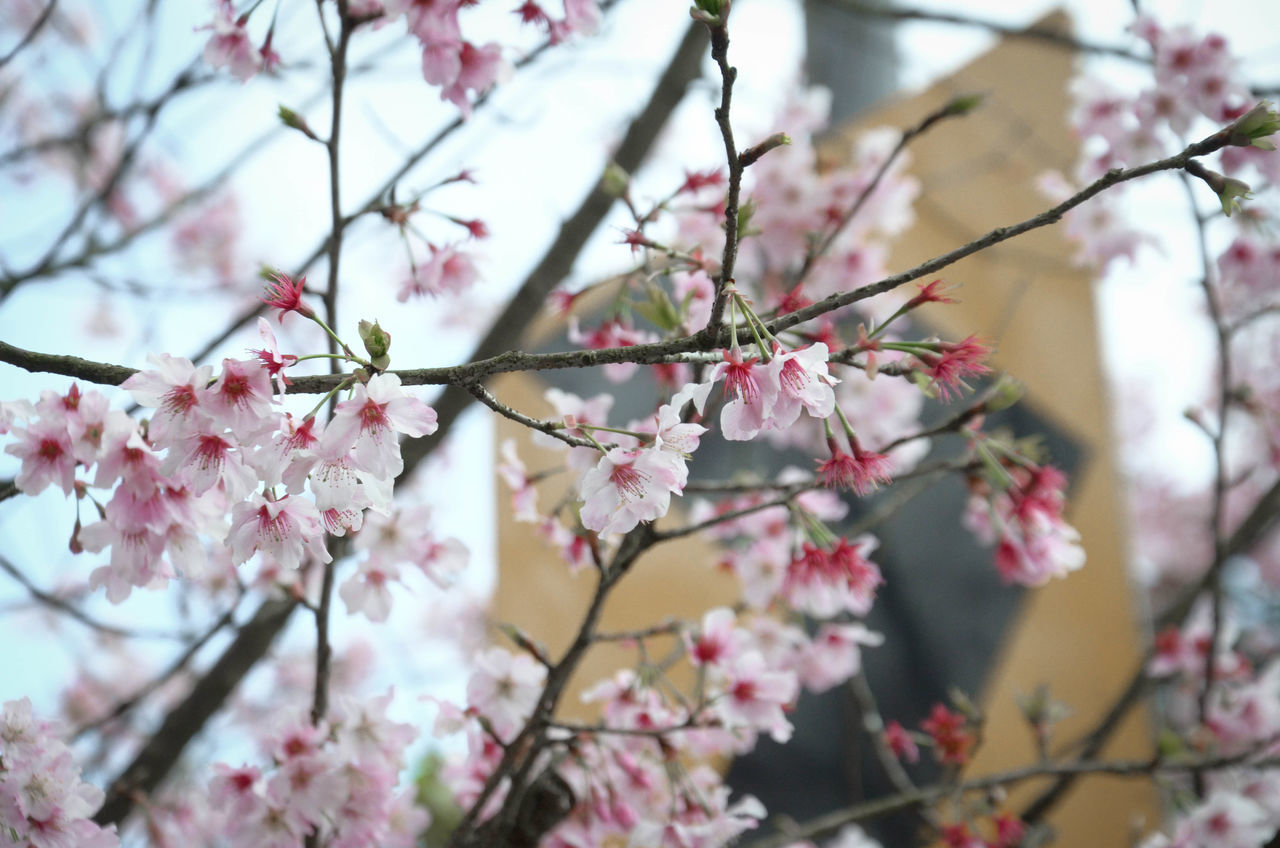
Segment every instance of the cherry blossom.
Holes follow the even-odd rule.
[[[64,421],[47,421],[42,418],[30,426],[16,425],[10,430],[19,441],[5,446],[5,452],[19,458],[23,464],[14,480],[19,490],[29,495],[37,495],[53,484],[69,495],[74,485],[76,461],[69,435]]]
[[[782,590],[792,607],[820,618],[826,618],[846,610],[856,615],[866,615],[871,609],[876,589],[883,582],[880,569],[866,557],[878,544],[873,537],[864,535],[851,544],[843,538],[837,539],[830,549],[804,542],[801,553],[788,566]]]
[[[725,680],[719,690],[723,693],[714,703],[715,710],[727,728],[767,732],[775,742],[786,742],[790,737],[794,729],[785,716],[783,706],[789,706],[798,694],[798,681],[795,671],[772,670],[759,650],[743,652],[724,671]]]
[[[869,494],[881,483],[890,483],[892,462],[884,455],[862,449],[856,439],[851,439],[852,453],[845,453],[832,438],[828,443],[832,457],[817,464],[817,475],[820,483],[828,488],[849,489],[862,496]]]
[[[743,358],[741,350],[735,349],[723,351],[723,361],[715,366],[709,378],[714,382],[723,379],[725,398],[720,420],[722,434],[727,440],[741,441],[750,440],[769,426],[778,391],[778,384],[766,376],[766,367],[755,357]]]
[[[631,451],[615,448],[602,456],[597,466],[584,475],[580,487],[584,503],[580,513],[583,526],[599,533],[625,533],[640,523],[652,521],[666,514],[672,493],[681,494],[683,479],[681,458],[668,451],[652,448]]]
[[[246,28],[247,16],[237,17],[231,0],[217,0],[216,12],[213,22],[204,28],[214,30],[202,54],[205,63],[214,68],[228,67],[233,75],[243,82],[248,80],[262,69],[263,61],[262,53],[253,45]]]
[[[815,418],[824,419],[833,413],[835,402],[834,385],[839,381],[828,373],[828,347],[823,343],[819,342],[796,350],[788,351],[777,346],[766,370],[770,379],[779,386],[772,412],[771,427],[778,429],[789,427],[796,421],[802,408]]]
[[[175,435],[189,430],[198,421],[209,414],[204,407],[207,402],[207,388],[212,378],[212,366],[194,366],[190,360],[165,354],[150,354],[148,359],[157,369],[139,371],[122,384],[138,404],[155,409],[148,428],[148,436],[156,446],[167,446]]]
[[[814,692],[822,692],[846,682],[862,669],[861,646],[877,646],[884,643],[883,635],[870,631],[861,623],[841,624],[829,623],[822,626],[809,644],[805,648],[798,671],[799,680],[804,687]]]
[[[514,654],[501,648],[494,647],[480,653],[474,659],[475,670],[467,686],[467,698],[469,707],[485,718],[500,739],[510,740],[531,714],[541,693],[541,687],[546,675],[546,669],[526,654]]]
[[[418,264],[411,275],[401,286],[397,299],[403,302],[416,295],[458,294],[470,288],[479,278],[479,273],[472,258],[454,245],[439,247],[432,245],[428,261]]]
[[[387,478],[397,476],[404,468],[395,432],[417,437],[428,435],[436,431],[436,413],[424,403],[406,394],[401,387],[400,378],[394,374],[377,374],[370,379],[367,385],[357,383],[350,399],[339,404],[321,439],[319,449],[332,457],[353,448],[357,467],[378,477]]]
[[[968,760],[972,748],[976,740],[969,728],[965,717],[948,709],[942,703],[936,703],[928,718],[921,722],[921,729],[931,737],[933,741],[935,755],[939,762],[947,764],[964,765]]]
[[[39,720],[34,715],[30,699],[5,702],[0,709],[0,832],[24,845],[43,846],[84,846],[88,848],[113,848],[119,844],[114,828],[101,828],[90,819],[102,803],[102,790],[80,780],[80,770],[74,764],[70,749],[58,738],[59,728],[55,723]]]
[[[304,275],[295,281],[287,275],[280,272],[272,272],[265,287],[265,296],[258,298],[268,306],[278,310],[277,320],[281,325],[286,314],[295,312],[305,318],[314,317],[314,311],[302,300],[306,279]]]
[[[319,514],[314,504],[303,498],[288,495],[270,502],[258,493],[249,500],[238,504],[232,509],[232,525],[228,538],[234,562],[238,564],[244,563],[257,551],[271,556],[281,566],[288,569],[298,569],[307,555],[322,562],[331,562],[332,558],[325,546]]]

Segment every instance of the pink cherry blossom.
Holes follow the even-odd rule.
[[[243,438],[250,439],[274,426],[272,415],[273,399],[269,371],[258,362],[224,359],[222,372],[208,389],[204,406],[211,419],[219,425],[227,427]]]
[[[883,635],[869,631],[862,623],[842,624],[829,623],[823,625],[805,649],[798,672],[800,682],[808,689],[814,692],[821,692],[846,682],[861,670],[861,646],[877,646],[884,643]]]
[[[258,493],[249,500],[236,505],[232,512],[232,527],[227,538],[235,564],[244,564],[256,551],[269,555],[284,569],[298,569],[307,555],[325,563],[333,561],[324,544],[324,534],[317,509],[312,502],[299,497],[287,496],[274,501],[268,501]]]
[[[779,387],[772,413],[771,426],[777,429],[790,427],[797,419],[802,408],[815,418],[825,419],[834,412],[835,398],[833,387],[839,381],[828,373],[828,347],[823,343],[819,342],[790,352],[776,345],[773,358],[765,369],[769,377]]]
[[[403,302],[413,296],[424,295],[458,294],[470,288],[480,276],[472,258],[458,249],[455,244],[438,248],[433,245],[430,249],[431,254],[428,261],[418,264],[409,278],[402,285],[396,299]]]
[[[49,421],[42,418],[29,426],[17,425],[13,427],[12,434],[17,437],[17,443],[6,445],[5,451],[21,460],[22,465],[15,479],[15,483],[19,490],[29,495],[37,495],[50,485],[54,485],[70,496],[75,480],[76,460],[65,420]]]
[[[277,321],[282,324],[285,315],[292,311],[306,318],[314,316],[314,310],[302,300],[306,279],[304,275],[295,281],[285,274],[277,272],[271,274],[265,288],[265,296],[258,299],[268,306],[278,310]],[[260,330],[264,319],[259,319]],[[274,350],[274,337],[272,337],[272,350]],[[264,334],[269,332],[269,325]]]
[[[748,640],[745,633],[736,627],[736,615],[729,608],[721,607],[709,611],[704,615],[701,627],[696,638],[687,632],[683,634],[685,649],[691,663],[696,666],[711,665],[728,665],[743,649]]]
[[[478,46],[464,40],[459,47],[457,57],[457,73],[451,84],[445,85],[440,98],[454,103],[466,117],[471,113],[471,102],[467,93],[479,95],[484,93],[509,72],[509,65],[503,57],[501,47],[495,43]],[[424,69],[426,60],[424,52]]]
[[[845,453],[834,440],[827,440],[832,456],[828,460],[820,461],[817,468],[818,479],[821,484],[831,489],[849,489],[861,496],[869,495],[881,483],[889,483],[891,479],[892,462],[885,455],[862,449],[857,440],[851,440],[852,453]]]
[[[157,369],[140,371],[128,378],[122,385],[139,405],[155,409],[147,433],[153,443],[161,447],[167,446],[177,434],[191,429],[197,421],[209,415],[205,408],[208,387],[212,376],[212,366],[195,367],[190,360],[165,354],[152,354],[147,358]]]
[[[357,571],[341,584],[338,590],[349,614],[363,613],[371,622],[385,622],[389,616],[393,600],[389,585],[398,582],[398,566],[377,558],[370,558],[360,563]]]
[[[778,390],[777,384],[768,378],[765,367],[754,357],[743,360],[741,351],[736,348],[722,352],[724,361],[716,365],[711,374],[712,381],[724,379],[725,402],[721,414],[721,430],[725,439],[737,441],[750,440],[769,425]]]
[[[333,457],[353,448],[356,467],[382,478],[395,477],[404,469],[396,432],[416,437],[430,434],[436,431],[436,413],[424,403],[406,394],[397,375],[384,373],[373,376],[366,385],[356,384],[351,399],[339,404],[321,439],[320,450]]]
[[[878,544],[872,536],[864,535],[852,544],[840,537],[829,550],[807,543],[802,546],[802,551],[788,566],[783,592],[792,606],[819,618],[827,618],[845,610],[857,615],[866,615],[871,609],[877,587],[884,583],[879,568],[866,557]]]
[[[232,74],[243,82],[255,75],[262,68],[263,56],[253,44],[247,31],[245,17],[237,18],[231,0],[218,0],[214,21],[203,28],[213,30],[213,34],[207,43],[203,53],[205,63],[214,68],[229,67]]]
[[[683,461],[671,452],[653,448],[631,451],[615,448],[603,456],[595,468],[587,472],[581,483],[581,492],[584,503],[581,512],[582,526],[600,533],[624,533],[634,528],[638,523],[652,521],[666,514],[672,493],[681,493],[682,477],[677,467]]]
[[[772,670],[758,651],[747,651],[735,659],[726,670],[721,696],[715,703],[715,709],[728,729],[740,728],[767,732],[776,742],[787,742],[793,731],[793,727],[784,715],[783,706],[789,706],[798,694],[798,683],[795,671]]]
[[[531,714],[540,696],[547,669],[526,654],[515,654],[495,646],[477,655],[474,661],[474,671],[467,688],[468,705],[488,720],[495,733],[502,739],[511,739]]]
[[[295,364],[299,358],[295,355],[280,354],[275,336],[266,319],[260,317],[258,320],[259,332],[264,344],[264,348],[259,350],[252,350],[261,365],[275,382],[279,393],[278,397],[282,398],[290,381],[283,371]]]

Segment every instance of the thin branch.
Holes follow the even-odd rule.
[[[174,632],[144,629],[126,628],[99,621],[62,597],[45,591],[36,586],[20,569],[4,556],[0,554],[0,569],[7,573],[27,591],[34,600],[68,617],[93,630],[115,637],[171,640],[186,640],[188,635]]]
[[[1028,39],[1077,52],[1116,57],[1143,64],[1151,64],[1151,59],[1120,46],[1092,43],[1053,29],[1037,27],[1020,27],[971,16],[928,10],[866,4],[857,0],[835,0],[839,6],[856,14],[890,19],[900,21],[918,21],[943,23],[985,30],[1004,37]]]
[[[714,526],[776,507],[786,507],[798,495],[817,486],[812,482],[794,484],[781,489],[786,494],[776,499],[720,514],[706,520],[668,530],[655,532],[655,540],[666,541],[692,535]]]
[[[848,681],[848,687],[858,707],[862,721],[862,729],[870,740],[878,764],[896,792],[905,793],[917,791],[917,787],[889,745],[885,735],[885,724],[873,691],[866,677],[865,669],[861,669]],[[929,825],[938,827],[938,817],[930,811],[922,811],[922,816]]]
[[[234,608],[229,609],[202,634],[190,643],[186,649],[162,672],[99,718],[78,727],[70,736],[74,740],[122,716],[182,671],[213,636],[232,623]]]
[[[842,214],[835,226],[807,252],[800,269],[796,273],[792,281],[794,287],[802,284],[818,260],[827,254],[836,240],[845,230],[881,184],[883,179],[911,142],[939,123],[949,118],[965,116],[973,108],[973,104],[959,105],[969,98],[956,98],[927,115],[915,125],[902,132],[895,147],[880,165],[870,181]]]
[[[32,42],[44,27],[51,19],[57,5],[58,0],[49,0],[47,5],[30,28],[13,48],[0,59],[0,69],[2,69],[20,53],[28,44]]]
[[[908,442],[950,433],[958,432],[974,419],[986,413],[988,403],[1002,387],[1003,376],[999,375],[973,399],[968,406],[954,413],[932,427],[892,440],[877,450],[881,453],[887,453],[892,449]]]
[[[1269,769],[1280,767],[1280,758],[1271,757],[1249,762],[1254,752],[1225,756],[1211,756],[1165,762],[1159,759],[1106,761],[1080,760],[1062,763],[1035,764],[957,783],[952,782],[935,784],[877,799],[817,817],[803,825],[752,843],[753,848],[781,848],[796,841],[820,837],[833,832],[847,824],[881,817],[895,812],[933,803],[949,796],[1010,786],[1033,779],[1058,776],[1108,775],[1120,778],[1148,778],[1156,774],[1178,774],[1195,771],[1246,765],[1252,768]]]
[[[579,663],[591,645],[605,602],[611,591],[656,539],[649,525],[641,524],[624,536],[608,565],[601,569],[599,581],[573,641],[559,661],[548,671],[543,690],[529,720],[515,738],[508,743],[500,762],[487,778],[485,784],[455,830],[450,843],[453,848],[484,848],[495,845],[536,845],[544,834],[521,832],[521,813],[528,794],[541,775],[531,776],[540,759],[540,755],[551,741],[547,731],[560,699]],[[505,787],[507,800],[495,815],[481,823],[477,820],[498,787]]]
[[[317,11],[330,54],[332,75],[331,121],[326,147],[330,193],[331,233],[328,242],[328,279],[323,299],[328,327],[339,327],[338,303],[340,263],[345,231],[340,195],[340,150],[341,124],[349,45],[355,25],[348,16],[347,0],[338,0],[337,6],[340,23],[340,33],[335,47],[326,25],[324,6],[317,0]],[[336,563],[336,558],[330,554],[329,561],[321,564],[322,578],[318,607],[315,612],[317,642],[315,662],[315,675],[311,719],[313,725],[319,725],[327,713],[332,650],[329,638],[329,628]],[[328,353],[338,354],[338,341],[331,336],[327,338]],[[329,361],[331,374],[338,375],[339,360],[332,357]],[[336,406],[336,396],[329,399],[330,416]],[[327,548],[333,544],[326,538]]]
[[[458,386],[504,372],[577,368],[623,362],[646,364],[692,360],[686,355],[728,344],[728,329],[722,329],[708,339],[702,333],[679,339],[616,348],[536,354],[507,350],[513,324],[527,322],[552,286],[561,279],[595,224],[602,218],[612,199],[597,188],[575,215],[562,227],[560,235],[476,350],[476,357],[468,364],[443,368],[396,370],[404,385],[443,384]],[[768,321],[766,327],[775,334],[844,306],[890,291],[996,244],[1059,221],[1065,213],[1115,185],[1163,171],[1183,168],[1195,157],[1214,152],[1228,143],[1225,129],[1187,147],[1179,154],[1134,168],[1112,170],[1062,203],[1014,225],[997,228],[974,240],[898,274],[849,292],[834,294],[814,304]],[[91,379],[75,368],[85,360],[32,353],[0,342],[0,359],[34,371],[48,371]],[[342,378],[333,376],[297,377],[290,391],[321,394],[332,390]],[[456,417],[467,404],[465,391],[459,388],[456,393],[445,392],[436,404],[440,417]],[[109,366],[103,382],[117,384],[133,372],[112,371],[120,366]],[[438,433],[425,441],[434,444]]]
[[[728,170],[728,180],[724,216],[725,241],[710,316],[703,333],[708,343],[714,338],[720,327],[732,285],[739,240],[738,224],[739,204],[742,176],[746,166],[738,155],[730,118],[733,87],[738,71],[728,63],[729,38],[726,21],[731,9],[727,2],[717,21],[706,25],[711,41],[711,54],[721,75],[721,99],[713,114],[724,146]]]
[[[1226,146],[1229,138],[1229,129],[1223,129],[1189,146],[1178,154],[1133,168],[1110,170],[1092,183],[1052,208],[1016,224],[997,228],[959,247],[924,262],[911,269],[849,292],[837,293],[813,304],[769,321],[766,326],[775,334],[839,308],[892,290],[920,278],[934,273],[966,257],[1033,230],[1056,223],[1069,211],[1102,192],[1119,184],[1163,171],[1183,169],[1194,158],[1210,154]]]
[[[168,713],[161,725],[131,762],[107,788],[105,802],[93,818],[100,825],[121,823],[133,809],[137,799],[152,792],[176,764],[187,744],[205,725],[247,673],[256,665],[285,624],[296,603],[290,599],[265,601],[252,619],[238,630],[236,637],[210,669],[203,674],[183,701]]]
[[[562,423],[533,418],[502,403],[480,383],[468,383],[463,386],[470,394],[486,406],[501,415],[526,427],[546,434],[574,447],[585,447],[595,449],[598,445],[590,440],[565,433]]]
[[[177,94],[222,79],[218,73],[196,74],[192,67],[176,76],[168,88],[150,100],[138,100],[116,109],[104,109],[89,116],[79,123],[71,132],[61,135],[43,137],[0,153],[0,167],[23,159],[59,148],[84,143],[98,126],[115,121],[123,121],[140,114],[147,114],[159,110]]]
[[[1205,222],[1198,212],[1192,180],[1183,172],[1181,180],[1195,227],[1197,249],[1200,260],[1200,285],[1205,299],[1206,309],[1214,329],[1218,360],[1218,418],[1215,429],[1210,435],[1214,461],[1214,474],[1210,517],[1208,529],[1213,542],[1213,560],[1208,571],[1207,586],[1211,599],[1211,636],[1204,660],[1204,683],[1199,694],[1198,708],[1201,724],[1208,722],[1211,695],[1216,673],[1217,646],[1223,623],[1223,594],[1220,577],[1225,561],[1226,539],[1223,528],[1223,512],[1228,485],[1225,452],[1225,435],[1231,403],[1232,368],[1229,332],[1214,285]],[[1197,794],[1203,794],[1202,776],[1196,773]]]
[[[407,156],[357,210],[346,217],[346,223],[384,207],[386,197],[413,169],[442,143],[467,124],[467,120],[460,116],[443,127]],[[241,329],[267,310],[264,304],[257,304],[238,315],[218,335],[211,339],[190,357],[194,363],[203,360]],[[292,276],[296,278],[304,275],[328,250],[329,236],[325,237],[295,268]],[[550,38],[513,64],[518,71],[533,63],[555,45]],[[473,113],[490,101],[496,89],[491,89],[478,97],[473,104]],[[606,0],[599,4],[602,12],[608,12],[619,0]]]

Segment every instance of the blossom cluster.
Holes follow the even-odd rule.
[[[370,699],[338,698],[327,720],[314,725],[308,716],[276,717],[258,739],[267,766],[214,764],[206,790],[184,793],[156,806],[153,816],[154,835],[167,842],[200,844],[227,839],[231,844],[294,848],[312,834],[324,845],[354,847],[374,845],[413,848],[430,822],[430,814],[415,803],[413,790],[397,790],[397,779],[404,766],[405,750],[418,733],[411,725],[391,721],[385,714],[392,697],[391,693]]]
[[[0,843],[46,848],[75,845],[79,848],[113,848],[119,844],[114,827],[102,828],[90,818],[102,804],[103,794],[100,789],[82,781],[71,751],[60,739],[58,723],[39,719],[34,715],[30,699],[25,698],[0,705]]]
[[[227,550],[233,567],[261,554],[267,567],[297,570],[309,561],[330,562],[325,535],[342,536],[361,529],[366,508],[390,514],[392,482],[403,468],[397,433],[420,436],[435,430],[435,413],[422,402],[405,394],[396,375],[379,373],[356,385],[323,430],[314,416],[298,421],[282,408],[271,381],[297,358],[279,354],[266,319],[259,319],[265,347],[254,360],[223,360],[221,372],[167,354],[150,357],[155,370],[138,372],[122,384],[138,404],[156,410],[145,426],[110,405],[105,395],[73,386],[64,396],[47,390],[38,403],[5,403],[1,427],[14,437],[5,450],[23,463],[14,483],[26,494],[38,494],[52,485],[96,504],[101,520],[74,529],[73,548],[97,552],[110,548],[110,561],[92,572],[90,585],[104,588],[112,603],[124,601],[135,587],[162,587],[177,572],[197,580],[211,573],[205,545]],[[92,489],[111,492],[100,505]]]
[[[1007,488],[993,490],[986,479],[974,479],[965,521],[984,543],[996,545],[996,566],[1002,578],[1009,582],[1029,586],[1039,586],[1054,577],[1061,577],[1083,566],[1085,555],[1078,532],[1064,520],[1066,476],[1054,466],[1015,466],[1007,470]]]

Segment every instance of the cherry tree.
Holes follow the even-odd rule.
[[[38,194],[18,239],[5,238],[0,293],[6,311],[59,313],[42,349],[0,342],[7,383],[19,368],[37,376],[0,400],[0,429],[11,479],[3,486],[4,509],[31,509],[0,565],[24,595],[7,613],[78,646],[57,716],[23,696],[0,707],[0,845],[717,845],[757,837],[761,845],[874,844],[858,825],[895,811],[919,815],[923,838],[954,846],[1042,844],[1045,818],[1072,781],[1118,774],[1166,786],[1172,802],[1168,826],[1145,835],[1147,845],[1268,845],[1280,827],[1280,698],[1274,606],[1257,607],[1280,584],[1279,402],[1274,366],[1279,248],[1271,225],[1270,186],[1280,177],[1280,116],[1250,85],[1225,38],[1135,14],[1126,46],[1112,48],[1141,70],[1130,90],[1082,77],[1073,118],[1082,158],[1073,173],[1014,188],[1045,196],[1044,209],[907,269],[887,265],[888,247],[911,228],[911,142],[981,114],[982,96],[958,96],[914,125],[863,135],[838,167],[820,166],[814,138],[827,124],[821,92],[795,91],[771,120],[743,120],[730,0],[695,0],[688,27],[646,101],[539,260],[501,304],[485,293],[484,244],[501,241],[492,217],[468,206],[485,170],[457,158],[483,152],[475,132],[505,88],[571,63],[627,4],[578,0],[491,5],[458,0],[215,1],[175,40],[180,12],[152,2],[129,10],[18,0],[0,25],[7,116],[0,161],[7,198]],[[1030,730],[1045,740],[1062,707],[1044,692],[1026,699],[1026,728],[988,726],[979,708],[959,694],[912,728],[880,713],[861,666],[883,640],[864,620],[893,578],[877,562],[876,522],[850,519],[850,501],[885,498],[907,482],[957,477],[969,498],[963,516],[1004,581],[1034,589],[1086,566],[1086,546],[1069,522],[1066,475],[1043,452],[988,425],[988,417],[1018,401],[1018,384],[989,363],[993,343],[976,335],[943,339],[922,329],[917,310],[944,308],[960,296],[945,272],[956,261],[1036,229],[1058,225],[1098,271],[1167,238],[1191,242],[1211,350],[1208,390],[1185,414],[1201,434],[1210,468],[1183,496],[1167,492],[1159,469],[1133,465],[1138,555],[1155,606],[1155,633],[1143,667],[1081,743],[1010,772],[966,777],[983,738]],[[467,583],[469,549],[431,509],[432,492],[465,492],[456,448],[446,440],[473,401],[564,455],[555,469],[527,466],[522,442],[502,444],[497,469],[513,515],[593,583],[591,602],[563,653],[514,626],[489,619]],[[871,719],[870,741],[895,790],[807,823],[776,820],[712,765],[793,733],[790,711],[801,692],[851,686]],[[672,540],[699,535],[736,579],[738,602],[627,632],[605,631],[600,616],[616,587]],[[353,619],[394,640],[397,615],[430,603],[440,645],[446,632],[467,678],[451,688],[382,684],[372,643],[335,634]],[[614,397],[548,389],[544,409],[519,409],[490,386],[498,374],[596,369],[623,392],[643,372],[657,385],[644,413],[629,421],[614,413]],[[673,170],[641,171],[651,147],[708,60],[716,94],[697,119],[714,129],[718,158],[676,162]],[[238,136],[213,172],[178,155],[171,135],[195,137],[231,106],[273,118],[259,140]],[[585,655],[595,644],[622,643],[635,661],[586,689],[597,720],[568,720],[560,707]],[[1158,705],[1163,730],[1148,759],[1097,758],[1120,717],[1146,700]],[[801,467],[703,471],[704,441],[751,443],[808,455]],[[1177,228],[1128,216],[1123,198],[1145,182],[1176,180],[1186,191]],[[366,92],[407,58],[415,101],[395,101],[407,122],[384,125]],[[571,272],[589,237],[609,215],[623,215],[609,269],[591,280]],[[549,310],[568,325],[566,350],[526,353],[513,340]],[[296,241],[291,214],[254,217],[256,203],[326,210],[309,252]],[[92,293],[94,342],[63,341],[70,298]],[[1007,804],[1003,789],[1039,777],[1049,786],[1028,807]],[[445,119],[425,130],[403,103],[439,100]],[[287,150],[291,168],[252,171],[256,154],[271,144]],[[907,767],[923,758],[942,766],[937,782],[917,783]],[[351,200],[351,171],[380,174],[364,200]],[[963,447],[936,460],[929,445],[943,439]],[[432,720],[401,720],[425,700]],[[442,740],[424,764],[418,740]]]

